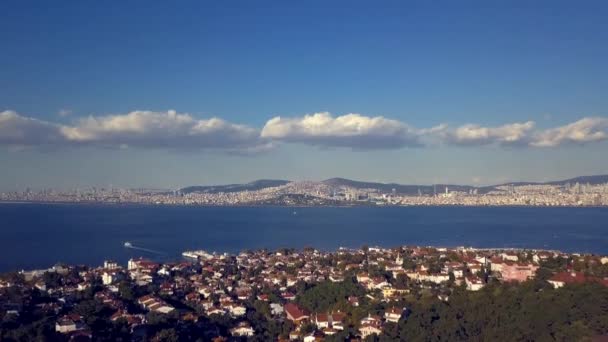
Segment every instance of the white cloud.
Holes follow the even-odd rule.
[[[64,128],[63,132],[68,139],[76,142],[134,146],[139,147],[194,148],[249,148],[260,143],[258,130],[247,126],[230,123],[218,118],[213,118],[202,120],[193,118],[190,114],[181,114],[174,111],[163,112],[141,111],[135,111],[127,114],[102,116],[98,117],[91,116],[81,120],[74,126]]]
[[[406,124],[399,121],[385,118],[381,116],[373,117],[364,116],[359,114],[348,114],[336,117],[327,112],[320,112],[299,117],[289,118],[275,117],[267,121],[261,132],[261,137],[287,142],[296,142],[320,146],[337,147],[349,147],[355,149],[386,149],[420,145],[418,132]]]
[[[608,139],[608,118],[596,117],[587,117],[566,125],[539,132],[535,134],[534,139],[531,143],[532,146],[541,147],[553,147],[564,144],[578,144],[602,141]]]
[[[62,126],[37,119],[21,116],[13,111],[4,111],[0,113],[0,144],[7,145],[17,148],[18,147],[37,145],[48,145],[64,143],[65,138],[62,132]]]
[[[507,124],[495,127],[488,127],[475,124],[468,124],[453,128],[443,124],[428,128],[418,129],[400,121],[379,116],[371,117],[358,114],[348,114],[335,117],[325,112],[290,118],[275,117],[267,121],[261,130],[249,126],[231,123],[219,118],[198,119],[189,114],[172,111],[161,112],[147,111],[135,111],[124,114],[92,116],[76,120],[69,124],[61,124],[24,116],[12,111],[0,112],[0,145],[6,146],[15,151],[30,147],[93,146],[123,148],[161,148],[187,150],[208,149],[240,154],[256,153],[272,149],[278,142],[299,143],[324,147],[344,147],[356,150],[387,149],[438,145],[475,146],[489,145],[506,146],[555,147],[566,144],[581,144],[608,140],[608,118],[588,117],[563,126],[536,131],[533,121]]]
[[[107,146],[120,148],[129,147],[197,149],[262,150],[268,143],[259,138],[259,130],[243,125],[233,124],[218,118],[213,118],[202,120],[193,118],[190,114],[180,114],[173,111],[162,112],[142,111],[135,111],[125,114],[102,116],[97,117],[93,116],[76,121],[74,125],[61,125],[22,116],[14,112],[2,112],[0,118],[0,143],[11,145],[33,146],[38,145],[82,145]]]
[[[485,127],[475,124],[468,124],[452,129],[446,128],[437,132],[443,138],[445,143],[459,145],[489,145],[493,144],[512,145],[524,145],[529,143],[532,131],[536,124],[532,121],[507,124],[496,127]]]

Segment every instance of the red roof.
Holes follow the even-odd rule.
[[[605,279],[594,277],[589,277],[585,276],[583,272],[561,272],[557,273],[550,278],[549,281],[559,282],[563,282],[564,284],[568,284],[590,282],[598,282],[603,285],[608,286],[608,279],[604,278]]]
[[[307,318],[310,316],[310,312],[307,310],[298,306],[297,304],[293,303],[288,303],[284,305],[284,310],[287,314],[290,319],[295,320],[299,320]]]
[[[583,283],[587,281],[587,277],[582,273],[578,272],[560,272],[552,276],[549,280],[551,281],[567,283]]]

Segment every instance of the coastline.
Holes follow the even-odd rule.
[[[481,248],[470,246],[449,246],[427,245],[420,246],[412,245],[388,246],[381,246],[376,245],[368,247],[373,249],[392,250],[402,248],[417,248],[441,250],[458,250],[468,252],[493,252],[497,253],[506,252],[524,253],[522,252],[540,253],[544,252],[563,255],[583,255],[598,256],[603,255],[598,253],[578,252],[566,252],[554,249],[536,248],[504,247],[485,247]],[[167,263],[178,263],[182,261],[195,261],[198,259],[184,256],[182,252],[187,252],[192,250],[184,250],[174,258],[166,258],[162,260],[146,254],[145,259]],[[243,249],[238,252],[221,252],[213,251],[212,255],[216,256],[223,255],[233,256],[250,251],[259,252],[257,251],[267,250],[271,252],[280,250],[284,248],[290,249],[293,247],[279,247],[274,249],[262,248]],[[15,272],[32,272],[43,271],[52,269],[55,265],[72,264],[60,261],[53,261],[50,266],[28,269],[14,270],[1,270],[0,274]],[[333,249],[325,249],[310,247],[292,248],[296,251],[302,251],[308,248],[312,248],[322,253],[335,253],[341,250],[352,252],[360,250],[362,247],[341,247]],[[76,266],[98,267],[100,264],[86,263],[75,263]]]
[[[478,204],[474,205],[458,204],[434,204],[430,205],[422,204],[411,204],[406,205],[388,204],[378,205],[370,203],[352,203],[341,205],[294,205],[272,204],[256,204],[252,203],[234,204],[204,204],[162,203],[132,202],[124,202],[82,201],[78,202],[62,201],[10,201],[0,200],[0,205],[40,204],[49,205],[76,205],[91,206],[95,205],[104,206],[136,206],[191,207],[224,207],[247,208],[279,207],[290,208],[356,208],[365,207],[384,208],[431,207],[461,207],[480,208],[484,207],[493,208],[499,208],[503,207],[508,208],[608,208],[608,205],[516,205],[512,204],[504,205],[490,205]]]

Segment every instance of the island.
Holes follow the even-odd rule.
[[[364,246],[360,248],[342,248],[332,251],[322,251],[309,247],[299,250],[288,248],[243,251],[237,254],[215,253],[202,250],[184,251],[182,260],[160,262],[140,257],[129,259],[126,265],[107,260],[99,267],[58,264],[48,269],[4,273],[0,277],[0,340],[7,341],[393,341],[519,341],[523,340],[562,341],[580,341],[606,338],[608,331],[608,256],[544,250],[455,247],[400,246],[392,248]]]

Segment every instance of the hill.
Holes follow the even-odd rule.
[[[492,187],[477,188],[473,186],[464,185],[446,184],[422,185],[406,185],[394,183],[387,183],[367,182],[357,181],[341,178],[332,178],[321,182],[327,185],[337,187],[342,186],[346,186],[358,189],[376,189],[381,192],[388,193],[394,192],[398,194],[406,194],[415,195],[419,193],[426,194],[431,194],[444,192],[446,187],[450,190],[455,191],[468,191],[472,189],[484,189],[485,192],[494,188]]]
[[[573,184],[577,183],[584,184],[589,184],[593,185],[602,184],[608,183],[608,175],[592,175],[590,176],[581,176],[564,180],[558,181],[547,182],[543,184],[558,185],[564,185],[567,183]]]
[[[503,185],[514,185],[518,186],[525,185],[564,185],[568,183],[573,184],[577,183],[594,185],[608,183],[608,175],[594,175],[590,176],[581,176],[563,180],[544,182],[528,182],[524,181],[516,182],[512,182],[489,186],[478,187],[469,185],[447,184],[421,185],[412,185],[393,183],[384,183],[359,181],[343,178],[332,178],[319,182],[325,185],[333,187],[348,187],[358,189],[374,189],[383,193],[393,193],[405,195],[415,195],[419,194],[430,195],[436,193],[443,193],[447,187],[451,191],[462,191],[467,192],[474,190],[481,194],[496,190],[496,187]],[[191,186],[180,189],[182,193],[225,193],[260,190],[265,188],[281,186],[290,183],[290,181],[284,180],[277,180],[263,179],[244,184],[236,184],[205,186]]]
[[[190,186],[180,189],[180,192],[184,194],[191,193],[213,193],[213,194],[222,192],[227,193],[245,191],[253,191],[260,190],[265,188],[281,186],[289,183],[289,181],[283,180],[273,180],[264,179],[260,180],[257,180],[249,183],[243,184],[213,185],[214,186]]]

